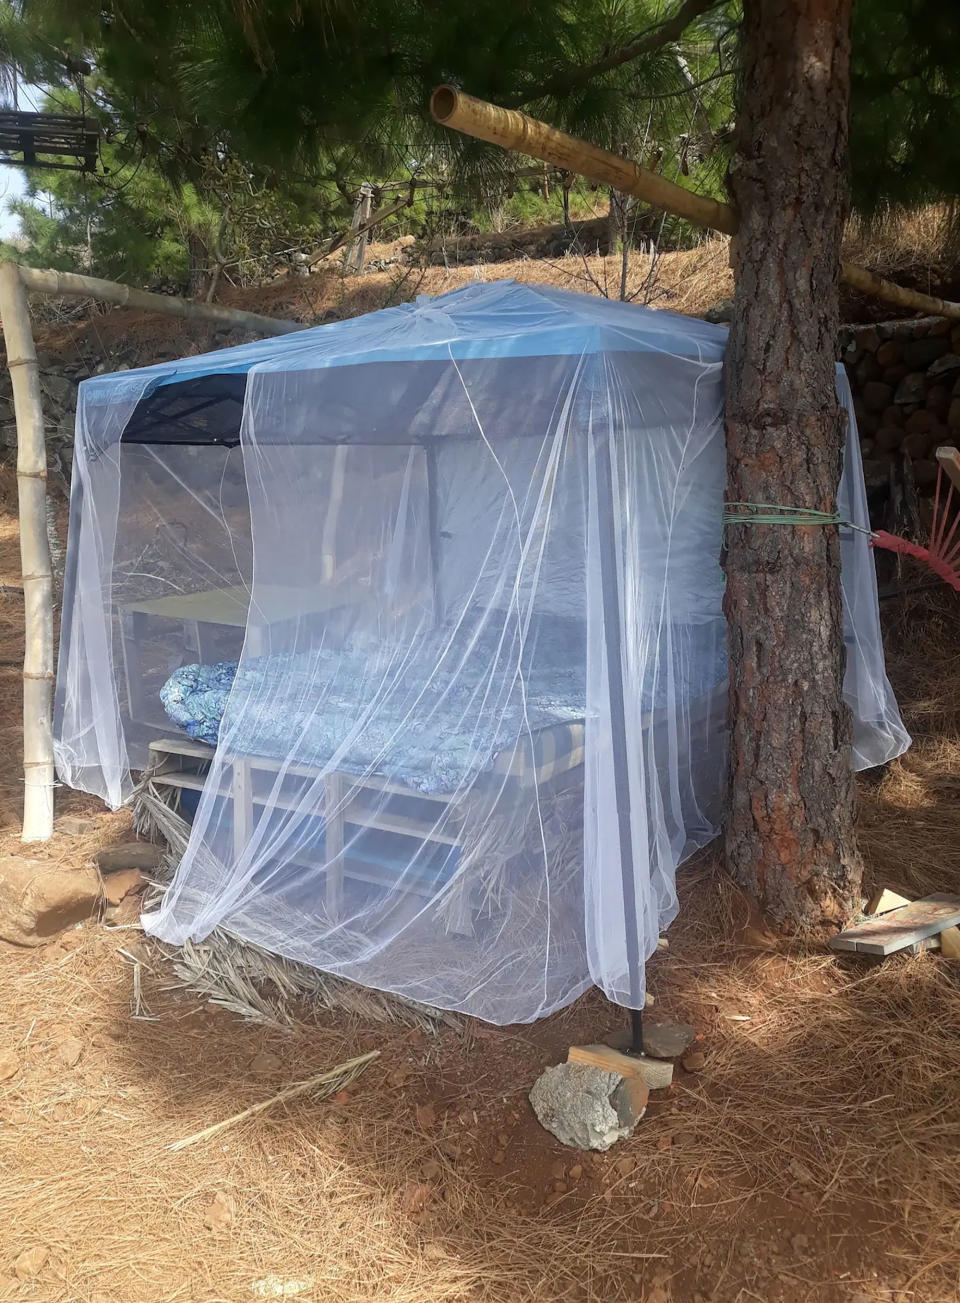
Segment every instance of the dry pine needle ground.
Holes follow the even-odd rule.
[[[543,1064],[560,1060],[571,1041],[605,1036],[618,1016],[596,995],[535,1027],[443,1029],[439,1035],[324,1015],[283,1030],[258,1028],[172,987],[170,969],[135,932],[91,924],[36,952],[0,946],[0,1299],[71,1303],[222,1303],[281,1296],[320,1301],[577,1300],[695,1303],[912,1303],[960,1298],[960,968],[930,953],[869,964],[766,936],[708,854],[682,872],[683,908],[670,945],[650,966],[660,1013],[681,1015],[702,1030],[706,1065],[656,1102],[632,1140],[595,1159],[564,1150],[531,1120],[525,1092]],[[888,611],[893,679],[917,742],[907,757],[861,783],[861,837],[872,879],[912,893],[960,888],[960,640],[954,599],[938,594],[921,605]],[[382,1052],[349,1089],[327,1101],[298,1098],[178,1153],[168,1146],[324,1069],[373,1048]],[[0,851],[16,852],[18,709],[15,668],[0,667],[3,676]],[[58,836],[37,855],[72,864],[125,833],[124,819],[67,794],[64,806],[93,820],[83,836]],[[9,474],[0,479],[0,582],[17,573]],[[15,596],[0,598],[0,659],[17,661],[23,608]],[[141,963],[142,1017],[132,1017],[133,960]]]

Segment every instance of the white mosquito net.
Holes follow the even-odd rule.
[[[81,385],[56,728],[60,778],[121,804],[150,755],[187,758],[163,788],[192,822],[190,841],[161,909],[144,919],[148,930],[175,944],[223,928],[266,949],[376,988],[499,1023],[531,1020],[564,1005],[593,983],[622,1006],[643,1008],[645,960],[676,913],[675,867],[718,832],[726,779],[726,661],[720,561],[724,465],[721,368],[726,331],[692,319],[550,289],[500,282],[239,348]],[[842,531],[848,661],[846,694],[856,720],[855,766],[879,765],[909,745],[884,670],[874,572],[865,534]],[[852,409],[840,508],[857,524],[869,523]]]

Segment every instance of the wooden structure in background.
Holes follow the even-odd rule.
[[[83,116],[0,109],[0,164],[95,173],[99,156],[100,129],[96,121]],[[68,163],[55,160],[72,159]]]

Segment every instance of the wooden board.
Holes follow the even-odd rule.
[[[672,1062],[625,1054],[606,1045],[596,1044],[584,1046],[571,1046],[568,1052],[568,1062],[587,1064],[625,1077],[640,1076],[651,1089],[665,1089],[671,1085],[673,1074]]]
[[[957,491],[960,491],[960,450],[952,446],[937,447],[936,454],[937,460]]]
[[[834,950],[876,955],[887,955],[942,932],[960,922],[960,897],[939,892],[846,930],[830,939],[829,945]]]
[[[866,908],[866,914],[871,916],[885,914],[912,903],[910,899],[902,896],[888,888],[883,888],[872,896]]]

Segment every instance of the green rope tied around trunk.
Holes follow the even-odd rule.
[[[871,531],[854,524],[836,512],[824,512],[806,508],[784,506],[779,504],[742,502],[725,502],[722,518],[723,525],[748,524],[803,526],[843,526],[869,535]]]

